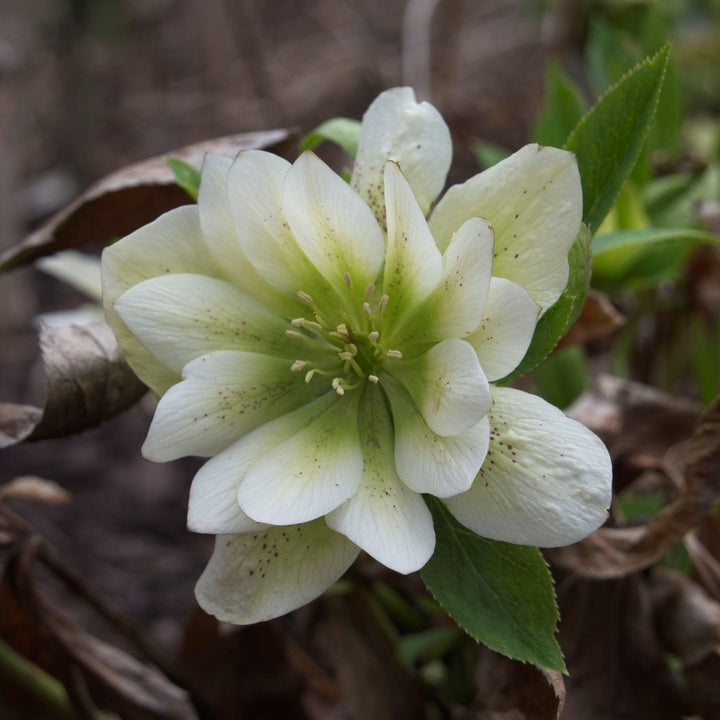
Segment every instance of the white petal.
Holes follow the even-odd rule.
[[[465,432],[453,436],[443,437],[436,434],[429,428],[408,393],[388,375],[383,375],[380,380],[391,402],[395,431],[395,459],[398,475],[407,486],[418,493],[429,493],[438,497],[449,497],[465,491],[470,487],[485,458],[489,440],[489,423],[486,415],[478,423]]]
[[[115,308],[129,329],[158,360],[178,373],[191,360],[214,350],[227,349],[247,350],[288,357],[292,351],[292,339],[285,335],[287,324],[253,298],[227,282],[200,275],[178,273],[149,279],[133,287],[115,302]]]
[[[179,374],[157,360],[134,336],[120,318],[114,307],[115,301],[131,287],[146,279],[170,273],[194,273],[217,277],[222,274],[214,262],[204,241],[200,227],[197,206],[188,206],[174,209],[105,249],[102,256],[103,301],[106,318],[121,346],[128,362],[141,379],[158,394],[162,394],[165,390],[180,379]]]
[[[494,406],[490,412],[491,440],[487,458],[470,490],[446,501],[448,508],[460,522],[481,536],[518,544],[546,547],[562,546],[576,542],[593,532],[605,521],[611,498],[612,467],[608,452],[601,440],[581,424],[567,417],[559,410],[536,396],[509,388],[493,388]]]
[[[378,388],[368,387],[362,403],[359,421],[364,460],[362,481],[356,494],[329,514],[326,519],[329,526],[345,535],[378,561],[395,571],[407,574],[423,567],[434,551],[435,541],[432,517],[421,496],[404,485],[397,474],[395,467],[391,418]]]
[[[389,328],[401,323],[403,318],[416,309],[436,287],[442,274],[442,259],[423,214],[408,183],[395,163],[387,162],[384,173],[387,216],[387,246],[384,272],[383,291],[390,299],[383,316],[384,325]]]
[[[293,314],[295,305],[294,298],[289,302],[285,300],[269,285],[252,264],[237,235],[231,206],[228,186],[229,174],[233,162],[230,158],[206,153],[204,158],[198,195],[198,205],[200,222],[205,240],[217,264],[221,268],[223,275],[235,285],[280,313]],[[245,186],[239,190],[247,194],[252,192],[251,187]]]
[[[314,522],[296,526],[276,527],[254,533],[218,536],[213,554],[195,589],[196,597],[202,608],[222,621],[244,625],[268,620],[280,616],[306,604],[317,597],[341,577],[357,556],[358,548],[342,535],[329,529],[322,519]]]
[[[388,160],[398,163],[403,174],[410,184],[423,212],[427,214],[432,203],[443,188],[452,158],[452,144],[448,128],[439,112],[428,102],[417,103],[412,88],[393,88],[380,94],[369,107],[363,118],[358,150],[352,174],[351,184],[373,209],[380,222],[384,224],[385,217],[383,187],[383,175],[385,164]]]
[[[441,436],[456,435],[467,430],[478,422],[487,412],[492,404],[488,382],[482,370],[475,351],[467,342],[453,337],[432,347],[429,351],[415,359],[405,362],[398,362],[393,366],[392,375],[403,382],[431,430]]]
[[[143,454],[147,459],[157,462],[165,462],[189,455],[209,457],[218,453],[250,430],[302,405],[312,397],[313,389],[296,373],[291,372],[287,359],[239,351],[221,350],[204,355],[190,362],[183,370],[183,380],[168,390],[160,400],[143,447]]]
[[[482,368],[490,382],[503,378],[515,368],[525,356],[533,337],[540,309],[527,292],[518,284],[503,278],[492,277],[490,284],[490,289],[483,318],[476,332],[466,339],[476,350]]]
[[[572,153],[549,147],[528,145],[511,156],[460,185],[452,186],[439,202],[430,219],[430,226],[439,247],[443,249],[448,245],[454,231],[469,218],[479,216],[490,220],[495,234],[493,275],[513,280],[523,286],[544,311],[557,300],[568,282],[568,253],[579,232],[582,216],[582,192],[576,159]]]
[[[360,298],[366,287],[375,281],[384,259],[384,237],[370,209],[352,188],[311,152],[304,152],[293,165],[287,174],[283,191],[283,206],[286,218],[300,247],[314,265],[342,297],[350,296]],[[346,278],[349,273],[355,290],[347,287]]]
[[[281,525],[309,521],[330,512],[356,492],[362,476],[362,456],[357,429],[358,393],[349,393],[345,396],[329,400],[323,398],[295,412],[280,418],[257,430],[263,441],[268,434],[278,434],[284,438],[261,456],[248,470],[238,490],[238,501],[244,512],[257,521]],[[292,428],[292,435],[287,436],[288,427]]]
[[[408,322],[399,338],[390,340],[390,344],[400,347],[452,338],[464,338],[477,329],[482,318],[490,282],[494,236],[489,223],[481,218],[471,218],[456,232],[443,255],[443,267],[441,280],[431,295]]]
[[[258,523],[250,518],[241,510],[237,501],[237,491],[240,480],[237,474],[229,472],[222,473],[214,472],[210,465],[220,456],[216,456],[202,467],[196,474],[191,485],[188,504],[187,528],[193,532],[215,534],[234,534],[250,532],[266,528],[266,524]]]

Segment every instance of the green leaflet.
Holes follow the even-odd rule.
[[[561,651],[554,636],[558,619],[552,578],[543,557],[536,548],[509,544],[482,538],[459,524],[439,500],[427,498],[433,514],[437,543],[435,553],[420,573],[431,593],[457,623],[471,636],[491,649],[513,658],[557,671],[566,672]]]
[[[532,140],[541,144],[558,147],[562,147],[573,129],[582,118],[586,110],[586,106],[581,94],[570,78],[563,72],[557,62],[552,61],[547,64],[545,80],[545,99],[531,134]]]
[[[357,120],[341,117],[337,117],[324,122],[300,140],[300,151],[313,150],[324,141],[330,141],[341,147],[347,154],[354,158],[357,152],[361,128],[361,123]]]
[[[525,356],[516,369],[499,382],[503,385],[513,378],[523,375],[538,366],[552,351],[571,325],[579,315],[585,300],[590,283],[591,261],[591,236],[588,228],[584,225],[569,253],[569,279],[565,290],[557,301],[539,320],[530,346]]]
[[[583,186],[583,221],[595,232],[611,207],[622,185],[634,166],[654,117],[663,84],[672,44],[666,43],[656,55],[645,60],[627,73],[601,97],[575,128],[564,146],[576,154]]]
[[[652,228],[640,230],[624,230],[598,235],[593,240],[593,286],[608,292],[630,289],[647,288],[676,275],[680,266],[697,243],[720,244],[720,236],[705,231],[682,228]]]
[[[177,184],[187,192],[193,200],[197,201],[198,191],[200,183],[201,174],[199,170],[178,158],[167,156],[165,161],[172,171]]]

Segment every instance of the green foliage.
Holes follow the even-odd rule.
[[[572,346],[557,352],[550,357],[535,370],[534,378],[539,390],[539,394],[549,402],[562,409],[566,408],[590,386],[583,347],[577,346]]]
[[[574,129],[567,141],[566,147],[577,155],[583,187],[583,221],[595,232],[611,207],[637,159],[654,116],[662,87],[671,48],[669,42],[653,57],[646,60],[624,75],[614,86],[610,88]]]
[[[583,226],[568,255],[569,269],[569,279],[565,290],[557,301],[539,320],[530,346],[524,358],[515,370],[499,382],[505,383],[532,370],[545,360],[579,315],[585,300],[590,283],[591,249],[591,236],[587,227]]]
[[[314,130],[302,138],[300,142],[300,151],[312,150],[327,140],[341,147],[349,155],[354,158],[357,152],[361,128],[361,123],[357,120],[341,117],[337,117],[324,122]]]
[[[177,184],[187,192],[193,200],[197,200],[201,174],[199,170],[178,158],[167,156],[165,161],[172,171]]]
[[[558,147],[563,147],[570,133],[583,116],[587,108],[579,90],[572,81],[562,70],[557,62],[551,61],[547,64],[545,80],[545,99],[531,134],[531,139],[540,144]]]
[[[650,228],[642,230],[624,230],[598,235],[593,240],[593,286],[607,292],[614,292],[629,289],[636,290],[651,287],[666,279],[676,276],[680,267],[694,247],[699,243],[720,244],[720,236],[699,230],[687,229]]]
[[[558,619],[552,579],[542,555],[536,548],[509,544],[479,537],[458,523],[441,502],[428,498],[434,519],[437,543],[434,555],[421,572],[424,581],[429,590],[455,621],[472,637],[492,649],[513,658],[558,671],[565,671],[562,654],[554,636]]]
[[[479,164],[485,169],[491,167],[506,158],[511,153],[497,145],[476,139],[472,142],[471,149]]]

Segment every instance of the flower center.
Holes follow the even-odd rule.
[[[322,377],[338,395],[344,395],[346,391],[359,387],[366,381],[378,383],[380,370],[390,361],[402,358],[402,353],[396,349],[388,348],[383,341],[382,332],[383,312],[389,301],[389,296],[383,295],[376,301],[372,301],[377,289],[371,284],[365,290],[361,313],[356,313],[361,319],[360,324],[352,325],[348,319],[348,312],[339,312],[346,321],[333,326],[328,320],[309,294],[299,290],[298,296],[308,307],[308,316],[295,318],[291,322],[292,328],[285,331],[287,336],[297,340],[305,348],[300,357],[290,365],[293,372],[305,372],[305,382],[309,383]]]

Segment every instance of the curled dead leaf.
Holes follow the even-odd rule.
[[[655,563],[698,522],[712,507],[720,491],[720,395],[703,413],[698,420],[689,447],[684,482],[676,499],[660,511],[645,525],[626,528],[602,528],[586,539],[572,546],[547,551],[547,555],[554,564],[584,576],[598,578],[616,578],[636,572]]]
[[[192,202],[186,192],[176,184],[174,176],[162,155],[128,166],[100,180],[72,204],[57,214],[20,243],[0,255],[0,273],[9,270],[55,252],[92,244],[103,245],[123,236],[146,224],[168,210]],[[204,154],[211,153],[232,157],[243,149],[267,149],[279,151],[295,136],[290,130],[278,129],[232,135],[173,150],[169,154],[197,167],[201,165]]]
[[[49,505],[56,505],[70,502],[72,495],[56,482],[35,476],[19,476],[0,487],[0,501],[11,499],[18,499],[34,501]]]
[[[0,449],[23,441],[60,437],[91,427],[124,411],[141,398],[147,390],[126,363],[109,327],[105,323],[81,327],[77,326],[56,327],[42,326],[40,330],[40,346],[45,376],[46,400],[43,408],[0,402]]]

